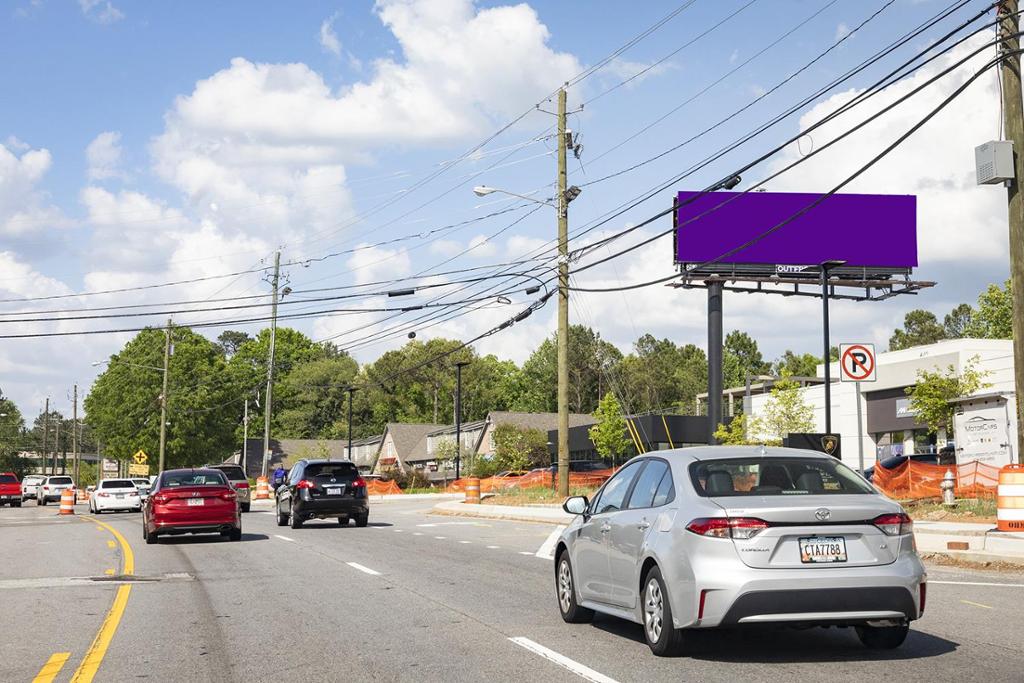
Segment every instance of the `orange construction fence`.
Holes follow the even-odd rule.
[[[955,481],[954,493],[959,498],[995,498],[1000,468],[975,461],[957,465],[932,465],[909,460],[892,469],[886,469],[879,464],[875,465],[872,481],[875,487],[891,498],[904,500],[942,497],[940,485],[947,470],[952,471]]]
[[[403,490],[392,480],[385,481],[377,480],[369,480],[367,483],[367,491],[369,495],[403,494]]]
[[[517,490],[541,488],[550,488],[552,484],[552,473],[547,471],[531,472],[517,476],[497,476],[480,479],[480,493],[502,493]],[[614,473],[614,469],[609,469],[587,472],[570,472],[569,481],[570,487],[597,487],[604,483]],[[453,493],[465,492],[465,478],[455,480],[446,488],[446,492]]]

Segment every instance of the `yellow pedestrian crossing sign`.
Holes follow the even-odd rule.
[[[133,460],[136,464],[142,465],[148,463],[148,457],[146,453],[140,449],[132,456]]]

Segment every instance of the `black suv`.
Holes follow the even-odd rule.
[[[285,483],[277,489],[276,513],[278,526],[290,525],[293,529],[300,528],[304,521],[311,519],[336,518],[341,526],[347,525],[350,518],[355,519],[357,527],[367,527],[369,510],[366,484],[360,475],[355,464],[346,460],[301,460],[294,464]]]

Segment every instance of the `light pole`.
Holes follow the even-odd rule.
[[[846,261],[840,260],[830,260],[820,263],[823,307],[823,353],[824,375],[824,417],[825,423],[824,430],[825,434],[831,434],[831,407],[830,336],[829,303],[828,274],[829,270],[845,265]]]

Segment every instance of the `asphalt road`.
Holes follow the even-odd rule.
[[[728,631],[693,634],[689,656],[663,660],[650,655],[639,626],[600,616],[590,625],[564,625],[555,606],[552,562],[536,555],[554,528],[544,525],[433,516],[428,501],[402,501],[374,505],[367,529],[315,521],[298,530],[276,526],[272,513],[255,511],[244,516],[242,542],[231,543],[216,537],[177,537],[149,547],[142,542],[139,514],[82,515],[58,517],[56,507],[0,508],[0,607],[0,681],[32,681],[52,658],[57,680],[154,681],[476,681],[865,681],[1024,681],[1024,575],[930,567],[928,607],[901,650],[880,653],[863,649],[850,629]]]

